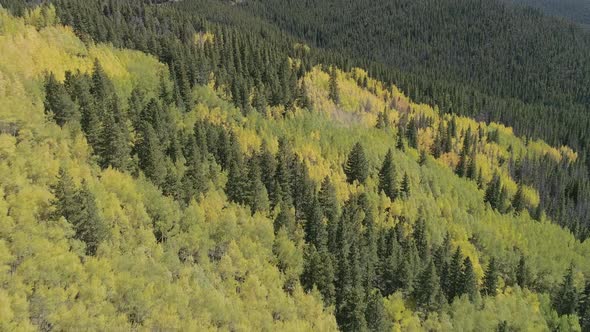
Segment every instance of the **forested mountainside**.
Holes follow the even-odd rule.
[[[517,134],[507,125],[444,112],[437,104],[417,103],[402,89],[359,67],[343,65],[332,53],[315,49],[259,19],[221,4],[204,7],[202,16],[180,4],[156,4],[140,1],[86,1],[62,0],[37,6],[2,0],[12,13],[0,8],[0,250],[0,330],[228,330],[343,331],[470,330],[583,331],[590,329],[590,247],[587,237],[585,175],[580,150]],[[216,9],[227,21],[211,18]],[[239,28],[250,21],[251,29]]]
[[[562,17],[590,28],[590,2],[582,0],[510,0],[508,1],[520,5],[528,6],[539,9],[548,14]]]

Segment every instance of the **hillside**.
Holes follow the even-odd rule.
[[[185,39],[193,44],[187,49],[168,39],[171,49],[160,50],[158,41],[146,40],[145,48],[161,57],[93,41],[89,34],[61,25],[54,6],[43,6],[24,11],[19,19],[0,8],[0,210],[0,330],[279,330],[284,331],[377,330],[483,330],[578,331],[589,327],[590,244],[553,222],[541,205],[545,194],[532,179],[557,166],[575,164],[581,156],[567,146],[552,147],[543,141],[516,135],[510,126],[447,114],[435,106],[413,102],[400,88],[379,81],[360,68],[339,69],[326,65],[312,65],[309,47],[286,37],[281,44],[204,22]],[[104,25],[107,40],[112,26]]]

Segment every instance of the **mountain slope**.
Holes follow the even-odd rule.
[[[260,92],[247,95],[249,110],[235,107],[227,88],[214,78],[189,90],[193,107],[188,107],[166,65],[145,54],[81,40],[68,28],[57,25],[52,7],[40,7],[17,19],[0,10],[0,105],[0,113],[0,281],[1,322],[3,329],[46,330],[196,329],[201,330],[325,330],[344,329],[491,330],[504,325],[521,330],[580,329],[577,316],[558,305],[571,262],[574,289],[580,291],[590,270],[590,243],[580,241],[537,211],[540,192],[513,176],[511,166],[519,157],[541,158],[546,164],[574,162],[579,156],[568,147],[553,148],[542,141],[516,137],[510,127],[444,114],[436,107],[414,103],[396,87],[384,84],[357,67],[348,71],[312,66],[286,90],[297,95],[293,103],[265,103]],[[382,165],[389,149],[394,171],[390,178],[396,195],[384,191]],[[208,36],[202,31],[191,36],[207,49],[218,35]],[[298,72],[305,58],[289,57],[289,71]],[[365,164],[365,178],[350,179],[351,171]],[[354,164],[349,156],[358,141],[362,151]],[[473,289],[455,289],[466,274]],[[497,261],[497,275],[489,287],[491,261]],[[441,285],[439,290],[425,290],[432,281]],[[494,195],[487,183],[501,183]],[[290,46],[305,51],[304,44]]]
[[[520,5],[524,5],[540,9],[550,15],[560,16],[590,28],[590,5],[587,1],[579,0],[537,0],[533,1],[529,0],[511,0],[510,2]]]

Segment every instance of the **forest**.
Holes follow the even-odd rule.
[[[404,69],[387,60],[366,57],[339,43],[337,35],[324,35],[326,45],[310,41],[295,30],[264,18],[271,12],[250,13],[256,1],[235,6],[219,1],[166,2],[135,0],[57,0],[44,3],[0,0],[0,199],[0,330],[46,331],[101,330],[461,331],[590,331],[590,204],[586,145],[570,136],[554,136],[547,128],[523,127],[537,110],[563,121],[535,124],[566,130],[565,110],[582,112],[588,106],[584,51],[571,48],[560,57],[542,60],[580,68],[575,77],[553,77],[542,94],[531,96],[524,82],[511,82],[518,88],[505,90],[510,71],[497,71],[498,85],[489,87],[482,72],[469,82],[447,61],[440,91],[421,92],[422,83],[439,74],[430,67]],[[560,37],[568,28],[537,13],[532,17],[556,32],[555,43],[568,43]],[[465,110],[449,108],[462,93],[474,94]],[[478,90],[461,89],[444,101],[439,94],[443,89],[469,85]],[[544,75],[539,63],[522,64],[526,75]],[[571,38],[589,38],[573,27]],[[311,30],[321,10],[305,24]],[[292,8],[293,28],[301,14]],[[414,39],[415,51],[425,45]]]

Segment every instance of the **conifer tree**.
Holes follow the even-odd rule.
[[[590,331],[590,281],[587,281],[583,292],[580,299],[578,306],[578,314],[582,331]]]
[[[489,183],[485,193],[484,200],[485,202],[489,203],[492,208],[496,209],[500,207],[501,203],[501,187],[500,178],[498,174],[496,173],[493,178],[491,182]]]
[[[462,286],[463,279],[462,274],[462,267],[463,257],[459,246],[452,257],[448,270],[447,293],[447,297],[451,302],[456,297],[461,295],[463,287]]]
[[[405,152],[405,145],[403,139],[403,132],[400,130],[399,130],[397,135],[396,148],[397,149],[402,151]]]
[[[269,204],[268,195],[265,187],[261,179],[261,174],[259,166],[257,162],[256,158],[251,158],[248,164],[248,180],[246,191],[246,203],[250,206],[252,213],[259,212],[263,212],[269,210]]]
[[[91,256],[95,255],[99,245],[107,237],[108,231],[106,226],[99,216],[94,196],[84,181],[81,189],[76,196],[76,206],[80,208],[70,222],[73,226],[75,231],[75,238],[82,241],[86,244],[86,254]]]
[[[441,300],[443,296],[440,287],[440,280],[434,264],[431,259],[426,267],[418,277],[415,290],[413,295],[418,307],[427,312],[439,310],[442,304]]]
[[[498,272],[496,264],[495,258],[492,257],[489,262],[486,270],[484,276],[483,287],[482,291],[484,295],[491,296],[496,296],[497,292],[497,286]]]
[[[398,187],[396,177],[397,176],[393,159],[393,153],[391,149],[389,149],[385,157],[381,168],[379,172],[379,183],[378,188],[379,192],[384,192],[386,196],[393,200],[397,199],[398,193]]]
[[[195,135],[190,135],[185,148],[186,169],[181,181],[184,194],[184,199],[185,203],[189,203],[191,199],[195,198],[196,200],[206,189],[206,185],[207,181],[205,171],[205,161],[200,149],[196,141]]]
[[[339,216],[339,205],[338,200],[336,196],[336,190],[329,177],[327,175],[322,181],[320,190],[318,195],[318,199],[322,209],[324,216],[328,219],[329,225],[333,224],[337,224]]]
[[[136,147],[140,169],[143,171],[147,178],[151,180],[154,184],[158,186],[162,185],[166,176],[165,157],[157,135],[150,123],[143,122],[140,129],[140,135],[141,139],[136,143]]]
[[[406,198],[410,196],[411,192],[410,185],[410,181],[409,177],[407,173],[404,173],[404,175],[401,184],[401,191],[404,195]]]
[[[67,122],[75,118],[77,112],[75,104],[70,97],[63,84],[57,81],[54,74],[50,73],[45,80],[45,95],[44,106],[46,114],[51,114],[54,120],[59,126],[63,126]]]
[[[466,257],[463,263],[463,269],[462,274],[460,292],[459,290],[458,295],[467,294],[470,300],[473,301],[475,300],[478,294],[477,287],[477,283],[472,263],[469,257]]]
[[[335,67],[332,67],[330,71],[329,84],[329,97],[337,106],[340,102],[340,95],[337,77],[337,71]]]
[[[344,170],[347,177],[347,181],[352,184],[355,180],[362,184],[367,179],[368,175],[369,167],[368,162],[366,158],[364,150],[360,142],[357,142],[352,149],[348,157]]]
[[[367,323],[367,327],[369,331],[390,331],[392,328],[391,323],[386,314],[385,309],[383,302],[383,298],[378,290],[372,290],[369,295],[367,302],[367,307],[365,317]]]
[[[525,205],[523,193],[523,189],[522,184],[519,184],[517,191],[513,198],[511,203],[513,208],[516,213],[520,213],[525,207]]]
[[[418,129],[415,121],[413,117],[408,123],[407,128],[406,134],[409,146],[416,149],[418,148]]]
[[[130,164],[130,155],[131,151],[129,134],[127,126],[120,109],[116,96],[112,96],[110,107],[106,109],[104,118],[99,152],[101,158],[100,161],[102,167],[105,168],[111,166],[122,171],[127,170]]]
[[[76,189],[73,180],[65,168],[60,168],[57,183],[52,188],[52,192],[55,198],[52,202],[55,209],[54,216],[56,219],[62,216],[67,220],[71,222],[75,217],[80,209],[76,196]]]
[[[529,283],[529,276],[530,272],[526,263],[525,255],[521,255],[517,268],[516,277],[517,284],[522,288],[524,288],[528,287]]]
[[[578,305],[578,293],[575,287],[573,273],[574,275],[574,267],[572,263],[566,273],[560,286],[555,298],[554,303],[556,310],[559,315],[570,315],[575,313]]]

